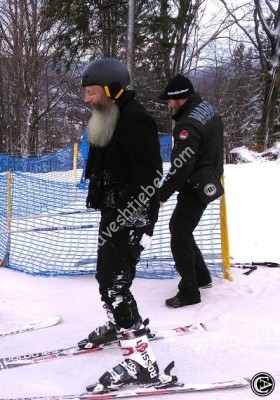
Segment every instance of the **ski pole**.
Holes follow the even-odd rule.
[[[257,266],[252,265],[252,263],[233,263],[235,264],[231,264],[231,267],[242,269],[246,269],[249,270],[245,272],[244,275],[248,275],[247,276],[251,274],[251,273],[257,269]]]
[[[280,264],[279,264],[275,262],[252,262],[252,266],[265,266],[271,268],[279,268],[280,266]]]

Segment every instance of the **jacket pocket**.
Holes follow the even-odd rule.
[[[188,182],[191,186],[192,190],[202,203],[206,205],[220,197],[224,193],[224,189],[222,185],[221,180],[216,171],[214,167],[210,166],[202,168],[195,172],[189,177]]]

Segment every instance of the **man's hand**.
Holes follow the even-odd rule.
[[[164,202],[160,202],[160,208],[163,208],[164,206]]]

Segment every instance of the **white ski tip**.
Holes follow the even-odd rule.
[[[39,329],[50,327],[56,325],[60,323],[62,319],[62,316],[58,315],[57,316],[49,317],[44,320],[39,321],[35,321],[22,326],[15,327],[11,327],[11,328],[6,330],[0,331],[0,337],[21,333],[27,332]]]

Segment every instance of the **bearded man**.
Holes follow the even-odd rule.
[[[157,382],[159,378],[159,371],[155,356],[149,344],[147,323],[140,316],[136,301],[130,290],[136,271],[136,266],[148,238],[152,236],[154,227],[158,217],[159,203],[159,184],[162,173],[162,163],[156,123],[141,104],[135,98],[135,92],[129,89],[130,78],[126,65],[115,59],[106,58],[93,61],[82,72],[82,85],[85,89],[85,100],[92,108],[92,115],[87,126],[87,138],[90,146],[85,178],[89,180],[87,207],[102,211],[99,229],[99,240],[96,278],[99,284],[99,291],[107,313],[108,320],[106,324],[97,328],[84,340],[79,343],[80,348],[87,348],[120,339],[120,346],[130,350],[125,360],[103,374],[99,380],[99,384],[92,389],[98,392],[110,391],[127,384]]]

